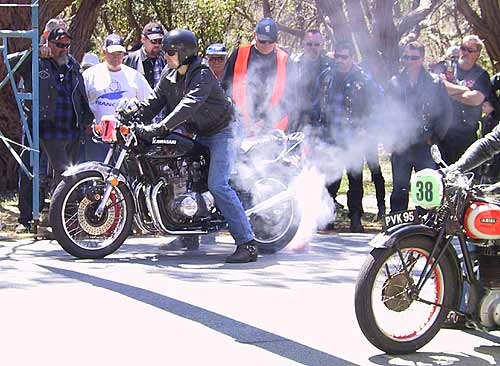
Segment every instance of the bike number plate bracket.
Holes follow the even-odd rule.
[[[406,211],[396,212],[385,215],[383,222],[383,226],[382,231],[386,231],[392,227],[397,225],[404,224],[419,224],[420,220],[416,210],[408,210]]]

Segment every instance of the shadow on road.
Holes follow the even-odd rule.
[[[344,366],[360,366],[348,361],[302,344],[228,317],[170,297],[137,287],[70,270],[43,265],[38,266],[59,275],[115,292],[173,314],[198,323],[232,338],[237,342],[252,345],[307,366],[323,366],[327,365]]]

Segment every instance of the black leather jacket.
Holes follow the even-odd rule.
[[[459,159],[456,163],[453,164],[447,169],[452,170],[456,169],[462,172],[466,172],[471,170],[480,165],[484,162],[490,159],[500,151],[500,125],[497,125],[492,131],[484,137],[474,142]]]
[[[188,128],[203,136],[213,135],[229,125],[234,115],[234,109],[232,103],[225,95],[218,80],[207,66],[202,64],[202,59],[198,56],[189,66],[186,75],[180,75],[175,69],[165,68],[158,84],[147,100],[141,103],[140,119],[147,122],[156,116],[164,107],[167,115],[160,123],[169,130],[173,130],[184,124],[188,124]]]
[[[54,120],[56,112],[56,102],[57,97],[56,80],[56,73],[51,59],[39,58],[39,116],[40,120]],[[76,117],[75,121],[76,127],[83,127],[91,124],[94,118],[89,106],[83,78],[80,72],[80,67],[77,61],[70,55],[68,55],[70,68],[69,72],[71,76],[73,89],[71,94],[72,102]],[[25,89],[30,92],[32,91],[31,72],[31,57],[28,57],[19,69],[19,73],[23,77],[25,85]],[[30,51],[25,51],[17,54],[9,55],[9,62],[14,66],[22,56],[24,52],[32,52]],[[31,118],[31,101],[27,100],[23,104],[24,110],[30,120]]]

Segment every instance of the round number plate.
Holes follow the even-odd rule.
[[[420,206],[427,209],[438,207],[442,201],[444,189],[443,180],[441,174],[435,170],[431,169],[424,169],[414,174],[411,180],[411,194],[412,200],[416,206]]]

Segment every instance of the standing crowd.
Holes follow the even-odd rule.
[[[223,42],[214,43],[207,47],[204,59],[198,56],[196,36],[187,30],[173,30],[167,33],[158,22],[150,22],[143,29],[140,41],[126,47],[122,38],[113,32],[103,40],[102,63],[95,54],[86,53],[80,65],[70,54],[72,38],[64,21],[53,19],[46,24],[40,50],[40,145],[56,184],[67,166],[80,161],[104,161],[108,148],[92,139],[91,126],[106,115],[112,114],[121,99],[135,97],[140,101],[145,125],[138,135],[147,138],[180,128],[197,134],[200,142],[210,148],[212,158],[210,167],[209,188],[228,223],[238,249],[227,261],[244,262],[256,260],[257,252],[251,229],[237,196],[227,183],[235,155],[232,145],[242,136],[255,136],[274,128],[289,132],[302,131],[308,138],[314,159],[331,147],[342,157],[336,172],[329,172],[327,189],[335,202],[344,168],[348,178],[347,204],[352,232],[363,232],[363,165],[367,162],[375,186],[379,219],[386,215],[385,186],[378,155],[380,143],[391,155],[393,188],[390,198],[390,212],[407,210],[410,177],[413,170],[436,167],[430,155],[430,144],[439,144],[446,162],[453,164],[478,137],[478,131],[488,132],[498,124],[499,104],[496,93],[500,87],[500,75],[491,78],[477,63],[484,45],[476,35],[465,36],[459,47],[451,47],[441,62],[432,65],[432,70],[425,70],[425,46],[417,41],[407,42],[400,51],[401,70],[389,80],[375,80],[373,72],[357,59],[355,46],[349,41],[336,42],[333,52],[325,52],[323,37],[318,30],[305,30],[302,53],[295,57],[277,45],[278,29],[274,19],[264,18],[256,24],[251,44],[238,46],[230,55]],[[20,179],[20,213],[18,231],[28,230],[32,219],[29,181],[21,171]],[[27,90],[31,88],[29,63],[20,72]],[[496,177],[498,164],[491,163],[486,173]],[[31,104],[25,103],[26,116],[31,116]],[[29,164],[29,153],[24,153],[23,160]],[[325,156],[331,161],[337,156]],[[332,221],[327,228],[335,227]]]

